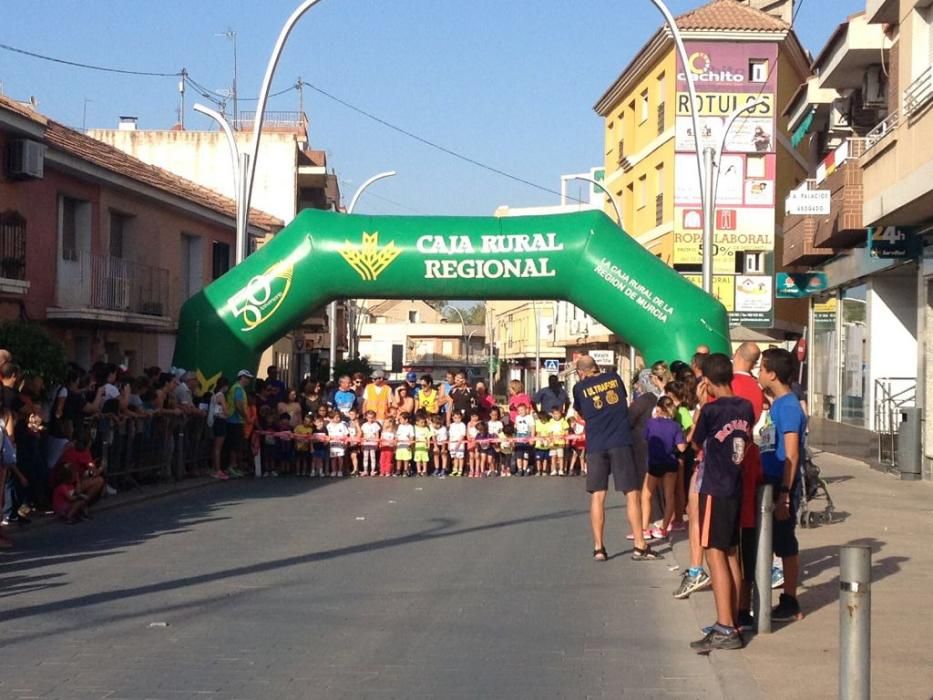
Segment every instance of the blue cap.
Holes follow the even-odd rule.
[[[416,382],[417,380],[417,374],[412,371],[407,373],[406,378],[407,382]]]

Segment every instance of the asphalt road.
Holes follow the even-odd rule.
[[[603,564],[592,562],[586,498],[580,478],[478,479],[273,480],[229,482],[102,513],[92,522],[76,526],[54,525],[19,535],[14,552],[0,554],[0,699],[239,698],[254,700],[301,698],[536,698],[639,697],[717,698],[721,693],[708,659],[691,654],[687,643],[699,636],[697,621],[686,603],[671,599],[679,574],[668,570],[673,561],[635,562],[623,555],[625,516],[621,497],[611,493],[607,545],[613,558]]]

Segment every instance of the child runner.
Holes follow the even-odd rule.
[[[437,415],[432,417],[433,431],[432,435],[433,441],[434,474],[440,478],[446,478],[446,474],[449,466],[449,454],[447,449],[448,435],[448,430],[443,416]]]
[[[487,452],[489,436],[487,424],[481,420],[476,423],[476,434],[474,438],[475,447],[472,454],[470,465],[470,478],[480,478],[485,475],[487,460]]]
[[[772,609],[771,619],[776,622],[788,622],[803,618],[796,595],[799,576],[799,545],[795,534],[796,516],[801,496],[800,464],[802,459],[807,420],[799,401],[790,388],[794,375],[794,357],[784,349],[770,348],[762,353],[758,380],[763,389],[773,396],[770,409],[771,425],[764,433],[760,449],[764,479],[775,486],[775,500],[773,532],[773,552],[783,560],[784,582],[778,605]]]
[[[376,476],[378,467],[377,462],[377,455],[381,428],[379,424],[376,420],[376,414],[374,410],[368,410],[365,415],[365,421],[360,427],[362,438],[362,452],[363,458],[361,476]]]
[[[476,441],[479,431],[478,427],[480,422],[480,418],[478,412],[470,412],[467,428],[467,448],[469,464],[469,476],[473,478],[474,472],[474,467],[479,459],[479,447]]]
[[[686,448],[686,442],[681,427],[673,418],[675,411],[674,402],[666,396],[659,399],[655,412],[655,417],[650,418],[646,425],[644,434],[648,447],[648,468],[642,491],[642,507],[643,529],[646,539],[666,539],[673,518],[675,505],[675,487],[678,465],[678,457]],[[649,528],[652,501],[659,484],[663,487],[664,514],[660,527]]]
[[[554,406],[551,410],[551,418],[547,426],[547,429],[551,439],[550,454],[552,466],[551,467],[551,475],[565,476],[565,466],[564,455],[569,427],[568,421],[564,418],[562,408],[558,406]]]
[[[414,433],[414,459],[416,471],[419,477],[426,477],[430,453],[430,447],[431,429],[428,423],[427,416],[423,411],[419,411],[416,418]]]
[[[585,422],[582,416],[578,414],[574,416],[572,428],[573,432],[572,451],[571,460],[568,473],[572,474],[575,467],[581,474],[586,475],[587,471],[586,456]]]
[[[396,423],[391,419],[386,419],[383,424],[379,444],[379,472],[381,477],[390,477],[394,475],[395,436]]]
[[[351,476],[358,476],[359,472],[359,465],[361,452],[360,439],[361,432],[360,428],[358,412],[356,408],[351,408],[347,413],[348,421],[347,419],[348,437],[347,450],[351,464]]]
[[[685,531],[687,527],[684,517],[687,502],[686,491],[692,472],[694,457],[692,449],[689,444],[693,425],[692,408],[688,402],[688,394],[684,382],[677,380],[665,384],[665,395],[673,401],[675,408],[674,420],[678,423],[687,441],[687,450],[678,456],[677,473],[675,483],[675,502],[674,518],[670,525],[669,529],[673,531]]]
[[[55,514],[69,524],[75,524],[83,518],[88,518],[86,497],[80,493],[72,471],[67,465],[58,464],[53,472],[53,483],[56,484],[52,496],[52,506]]]
[[[452,412],[451,417],[451,422],[448,428],[448,447],[452,466],[451,475],[455,477],[461,477],[463,473],[465,450],[465,440],[467,431],[467,427],[463,420],[462,414],[458,412]]]
[[[703,380],[699,388],[701,402],[707,395],[712,399],[702,407],[693,436],[694,447],[703,454],[702,473],[699,479],[699,506],[700,540],[709,566],[716,609],[717,620],[704,637],[689,646],[699,653],[707,653],[715,649],[733,650],[742,648],[744,644],[734,619],[741,579],[736,551],[738,542],[741,493],[741,467],[747,444],[751,443],[754,418],[751,403],[734,395],[731,386],[733,372],[730,360],[726,355],[716,353],[707,356],[702,362]]]
[[[281,474],[288,475],[292,473],[294,468],[294,446],[291,425],[292,418],[289,412],[280,412],[277,428],[275,451],[276,463],[276,471]]]
[[[513,440],[515,432],[513,425],[509,424],[503,427],[499,434],[499,451],[500,455],[499,472],[501,476],[510,477],[512,474],[512,460],[514,453],[514,445]]]
[[[536,472],[537,476],[547,476],[549,472],[550,458],[549,417],[544,411],[538,411],[534,413],[535,452]]]
[[[328,438],[325,419],[316,414],[313,421],[312,444],[312,476],[323,478],[326,473],[327,462],[329,458]]]
[[[415,435],[413,426],[410,424],[411,416],[408,412],[403,412],[399,414],[399,422],[396,432],[396,447],[395,454],[397,471],[399,476],[406,477],[409,475],[410,463],[412,456],[412,449]]]
[[[503,424],[500,409],[494,406],[490,410],[490,418],[487,422],[487,429],[491,437],[498,438],[502,432]],[[489,469],[497,473],[499,468],[499,462],[500,448],[499,439],[489,443],[493,448],[492,452],[486,452],[492,456],[492,462],[489,466]]]
[[[498,434],[490,431],[488,422],[481,421],[479,434],[477,438],[479,442],[479,452],[481,463],[481,471],[480,476],[492,476],[496,475],[496,464],[498,453],[498,445],[499,441]]]
[[[314,431],[314,420],[313,415],[309,413],[303,417],[303,423],[294,428],[293,432],[295,435],[295,449],[297,472],[298,476],[310,476],[311,450],[311,445],[310,438]]]
[[[327,427],[327,431],[329,443],[330,465],[329,477],[335,478],[343,476],[343,464],[346,451],[346,440],[349,433],[346,423],[343,420],[343,415],[336,409],[331,411]]]
[[[519,403],[516,408],[516,416],[514,421],[516,446],[515,450],[517,461],[517,475],[524,476],[532,474],[529,462],[534,453],[534,447],[533,440],[535,432],[534,417],[529,414],[529,404]]]

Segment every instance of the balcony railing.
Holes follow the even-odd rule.
[[[266,110],[264,113],[263,128],[267,129],[280,128],[304,128],[307,124],[307,118],[303,111],[274,111]],[[238,126],[239,129],[248,130],[252,129],[258,112],[254,111],[241,111]]]
[[[929,103],[933,97],[933,65],[929,66],[905,89],[903,97],[903,110],[906,117],[909,117]]]
[[[660,135],[663,133],[665,124],[665,104],[666,103],[662,102],[657,105],[657,134]]]
[[[660,226],[663,222],[664,216],[664,197],[663,193],[656,194],[655,206],[656,210],[655,215],[656,226]]]
[[[469,355],[457,353],[446,354],[442,353],[426,353],[410,352],[406,354],[405,360],[405,364],[411,366],[423,365],[444,366],[451,366],[467,364],[481,364],[488,361],[488,355],[479,349],[478,351]]]
[[[120,258],[83,251],[65,250],[59,263],[58,280],[58,305],[63,308],[86,308],[154,316],[168,316],[169,270],[136,263]]]
[[[851,143],[849,144],[860,143],[862,148],[861,155],[865,156],[890,133],[896,129],[899,123],[899,113],[896,110],[873,128],[863,137],[854,137],[847,140]]]
[[[16,212],[5,212],[0,215],[0,277],[5,279],[25,281],[26,254],[25,250],[26,240],[26,220]]]

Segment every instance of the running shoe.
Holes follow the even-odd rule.
[[[680,585],[672,595],[677,599],[685,599],[689,597],[691,593],[698,591],[711,585],[711,580],[708,574],[703,569],[697,575],[691,575],[689,569],[684,572]]]
[[[670,526],[669,531],[685,531],[687,528],[687,523],[682,520],[674,520]]]
[[[650,529],[651,539],[657,540],[666,539],[668,535],[668,532],[662,528],[658,527],[653,527]]]
[[[782,587],[784,584],[784,573],[782,568],[776,566],[772,566],[771,575],[771,585],[772,589],[776,589]]]
[[[773,622],[790,622],[802,619],[803,616],[800,610],[797,599],[787,594],[781,594],[778,605],[773,608],[771,614],[771,618]]]
[[[726,633],[721,631],[714,626],[703,638],[690,644],[691,649],[699,653],[708,653],[714,650],[735,650],[742,649],[744,645],[742,638],[736,629]]]
[[[652,531],[650,530],[643,530],[643,537],[646,541],[650,541],[656,538],[652,535]],[[630,533],[626,535],[626,540],[630,541],[634,541],[634,533]]]
[[[217,470],[211,474],[211,477],[218,480],[226,480],[230,477],[221,470]]]

